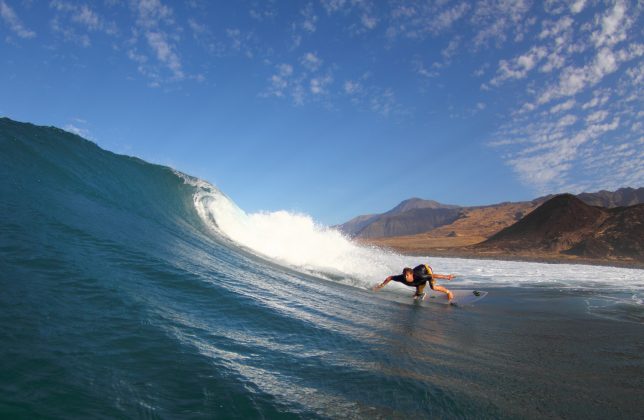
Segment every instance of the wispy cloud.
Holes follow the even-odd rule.
[[[492,79],[490,83],[497,86],[499,85],[504,81],[510,79],[524,79],[532,69],[543,59],[547,56],[547,51],[544,47],[536,46],[531,48],[528,52],[512,60],[502,60],[499,62],[499,66],[496,77]]]
[[[75,43],[84,47],[91,47],[91,40],[90,33],[95,32],[105,34],[109,36],[114,36],[118,34],[118,30],[117,25],[113,22],[109,22],[100,16],[97,12],[86,5],[80,5],[68,1],[60,0],[54,0],[49,3],[50,8],[55,12],[50,24],[53,31],[62,35],[66,41]]]
[[[472,42],[478,49],[488,45],[493,41],[497,45],[504,43],[511,36],[515,39],[522,39],[532,20],[525,19],[532,6],[532,2],[528,0],[505,1],[503,0],[483,0],[477,2],[471,21],[478,30]]]
[[[5,23],[13,33],[14,33],[19,37],[25,39],[35,38],[37,33],[25,27],[21,20],[14,11],[4,0],[0,0],[0,16]]]
[[[318,18],[314,10],[314,7],[312,3],[308,3],[301,11],[301,14],[303,18],[302,23],[301,21],[301,26],[306,32],[311,33],[315,32],[317,28],[317,24]]]
[[[574,99],[570,99],[566,101],[558,104],[554,106],[549,110],[550,114],[556,114],[564,111],[568,111],[569,110],[575,106],[576,102]]]
[[[644,114],[639,110],[644,90],[636,80],[644,50],[636,24],[640,12],[639,7],[624,1],[613,2],[586,21],[577,19],[576,15],[587,6],[586,2],[578,1],[562,8],[550,3],[550,12],[558,16],[553,20],[544,20],[539,33],[527,51],[514,58],[500,60],[496,75],[490,81],[490,85],[500,89],[507,80],[529,81],[518,85],[526,90],[517,94],[529,98],[514,115],[493,137],[490,145],[504,150],[506,161],[524,183],[543,193],[559,190],[577,191],[587,188],[615,188],[625,185],[638,185],[644,182],[644,157],[642,125]],[[530,83],[530,72],[538,72],[543,80],[540,84]],[[613,88],[601,87],[607,79],[618,81]],[[549,110],[539,108],[551,103]]]
[[[401,3],[395,6],[390,13],[387,32],[387,36],[392,39],[400,36],[415,39],[423,39],[432,35],[437,35],[448,31],[452,29],[456,22],[464,19],[471,8],[469,2],[460,2],[455,5],[449,5],[445,6],[442,1],[434,3]]]
[[[263,97],[273,96],[281,98],[286,96],[288,93],[288,89],[291,83],[291,78],[293,74],[293,66],[286,63],[282,63],[275,68],[276,72],[270,76],[269,81],[270,83],[268,87],[262,95]]]
[[[164,80],[181,80],[186,77],[179,51],[178,44],[181,38],[181,31],[175,21],[174,12],[170,7],[165,5],[159,0],[132,0],[131,5],[136,17],[128,55],[139,64],[138,68],[141,73],[152,80],[151,86],[159,86]],[[155,61],[151,60],[146,54],[146,50],[152,52]],[[171,74],[169,78],[163,76],[163,68]],[[139,44],[144,40],[145,49]]]
[[[308,102],[317,101],[331,93],[330,89],[334,81],[331,68],[323,68],[323,60],[314,53],[310,52],[302,56],[297,64],[282,63],[273,67],[273,71],[268,80],[269,85],[259,96],[266,97],[290,98],[295,105],[302,105]]]
[[[319,69],[323,62],[315,53],[308,52],[301,58],[300,63],[310,71],[316,71]]]

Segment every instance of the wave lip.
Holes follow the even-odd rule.
[[[399,263],[396,254],[378,249],[359,245],[353,242],[337,230],[318,224],[308,215],[285,211],[246,213],[224,194],[215,187],[201,180],[186,179],[198,189],[194,195],[195,208],[203,221],[215,232],[258,255],[284,265],[328,278],[349,278],[366,286],[387,273],[399,271]],[[367,283],[363,279],[370,279]]]

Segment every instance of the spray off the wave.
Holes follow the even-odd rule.
[[[324,276],[329,275],[335,278],[348,277],[352,282],[370,279],[370,284],[391,272],[399,271],[404,259],[402,256],[376,248],[357,244],[337,230],[317,224],[310,216],[286,211],[246,213],[224,194],[214,187],[202,181],[186,178],[186,181],[198,188],[194,196],[195,208],[202,219],[211,229],[254,253],[271,260],[299,270]]]

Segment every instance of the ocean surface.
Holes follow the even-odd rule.
[[[644,418],[644,270],[618,268],[403,256],[356,244],[305,215],[283,212],[247,214],[215,186],[171,169],[102,150],[94,144],[62,130],[0,120],[0,418],[598,418]],[[394,283],[375,294],[370,287],[405,267],[427,262],[438,272],[459,275],[447,287],[485,290],[490,294],[474,306],[458,307],[411,301],[412,289]]]

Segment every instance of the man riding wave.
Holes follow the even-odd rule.
[[[373,287],[372,290],[376,291],[382,288],[391,281],[399,282],[407,286],[416,288],[416,292],[413,299],[424,299],[427,294],[423,291],[428,282],[431,289],[447,294],[448,300],[452,301],[454,294],[446,288],[435,283],[435,279],[445,279],[450,281],[457,276],[452,274],[446,275],[434,273],[430,266],[426,264],[421,264],[412,269],[405,266],[401,275],[393,275],[388,277],[381,283]]]

